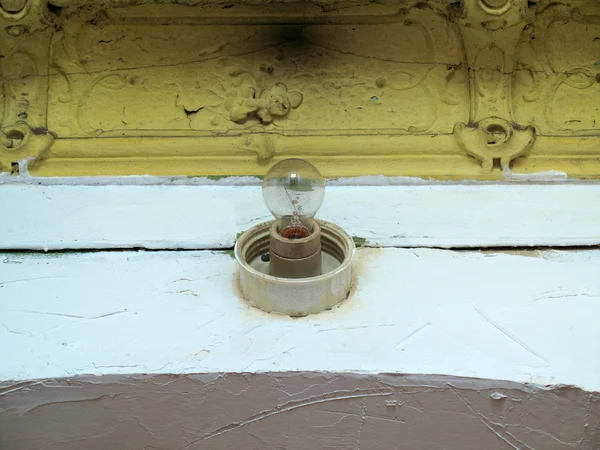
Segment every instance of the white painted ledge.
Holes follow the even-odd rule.
[[[171,374],[276,371],[438,374],[550,385],[574,385],[589,391],[600,391],[600,250],[529,252],[525,255],[422,249],[360,249],[357,256],[355,289],[347,301],[331,311],[301,319],[265,314],[238,299],[234,262],[228,254],[209,252],[108,252],[77,254],[2,254],[0,264],[0,340],[4,352],[0,364],[0,380],[30,380],[90,374]]]
[[[600,245],[600,184],[486,185],[437,184],[354,186],[336,184],[329,186],[319,217],[339,225],[352,235],[365,238],[369,246],[420,247],[582,246]],[[155,185],[119,185],[99,186],[77,185],[37,185],[6,182],[12,177],[6,177],[0,184],[0,196],[5,213],[0,221],[0,249],[30,249],[35,250],[133,248],[166,249],[212,249],[233,247],[237,234],[271,217],[263,202],[258,185]],[[152,177],[138,179],[150,183]]]

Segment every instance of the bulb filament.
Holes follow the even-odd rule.
[[[286,226],[281,232],[282,236],[289,239],[298,239],[306,237],[310,234],[310,230],[307,229],[305,225],[301,222],[300,217],[301,207],[297,198],[294,199],[286,187],[285,189],[286,194],[293,208],[292,216],[290,221],[290,225]],[[298,179],[297,174],[292,174],[291,177],[290,184],[293,186],[298,184]]]

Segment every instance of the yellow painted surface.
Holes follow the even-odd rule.
[[[167,0],[160,2],[56,0],[50,8],[42,0],[0,0],[0,65],[3,82],[0,92],[0,170],[18,172],[19,162],[30,158],[29,173],[42,176],[98,175],[263,175],[276,160],[297,156],[312,160],[326,176],[351,176],[367,174],[403,175],[444,179],[499,179],[506,164],[516,173],[560,170],[575,178],[600,178],[600,4],[593,0],[549,4],[514,0],[464,0],[460,5],[444,1],[396,3],[279,2],[260,6],[240,1],[211,3],[189,0],[186,7]]]

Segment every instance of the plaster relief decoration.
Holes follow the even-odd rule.
[[[460,115],[461,101],[435,105],[440,82],[450,98],[462,99],[466,85],[457,77],[446,84],[448,67],[436,64],[434,40],[451,41],[440,49],[451,66],[460,65],[460,42],[457,34],[431,11],[404,12],[388,24],[346,25],[314,25],[309,15],[306,25],[256,25],[252,15],[242,17],[243,24],[215,25],[200,16],[195,18],[199,23],[205,20],[210,24],[196,26],[193,17],[182,23],[179,8],[163,10],[174,15],[164,27],[138,26],[150,19],[134,15],[139,8],[131,8],[131,17],[118,10],[87,15],[83,21],[69,21],[55,37],[52,47],[52,64],[57,76],[51,79],[50,124],[61,137],[149,135],[163,134],[183,136],[211,135],[243,130],[259,125],[261,131],[283,131],[289,135],[324,130],[338,130],[343,133],[372,131],[409,134],[418,131],[448,132],[452,125],[449,115]],[[389,39],[367,44],[372,34],[383,28]],[[405,42],[411,46],[397,46],[394,42]],[[258,121],[247,119],[253,115]]]
[[[33,130],[24,122],[19,122],[0,131],[0,171],[18,173],[27,169],[30,162],[35,160],[39,160],[45,157],[54,140],[53,136],[45,130]]]
[[[524,31],[519,44],[517,58],[518,70],[513,100],[518,107],[517,118],[524,121],[535,121],[539,131],[547,135],[597,136],[600,132],[600,48],[600,14],[585,14],[578,8],[569,8],[559,4],[554,4],[543,11],[536,22]]]
[[[491,172],[496,161],[501,168],[506,167],[515,159],[527,155],[533,145],[535,137],[535,129],[532,125],[515,123],[512,110],[512,78],[515,66],[515,52],[523,27],[533,20],[533,15],[528,6],[527,0],[465,0],[456,14],[454,18],[462,33],[469,67],[470,89],[470,120],[468,124],[458,122],[453,130],[458,144],[462,150],[479,161],[484,171]]]
[[[449,179],[497,179],[505,166],[524,173],[568,168],[570,175],[585,178],[600,177],[600,150],[597,124],[600,70],[600,5],[590,0],[545,5],[523,0],[464,0],[460,2],[352,3],[273,2],[264,6],[241,1],[207,4],[194,0],[182,4],[168,0],[146,2],[57,0],[50,4],[35,0],[2,0],[1,20],[5,38],[1,39],[4,106],[2,130],[22,122],[32,129],[31,140],[48,133],[31,173],[38,175],[262,175],[271,161],[294,157],[319,160],[325,177],[370,174],[403,175]]]
[[[0,0],[0,31],[3,35],[0,41],[0,171],[18,173],[27,169],[27,165],[35,159],[37,163],[47,154],[54,140],[54,136],[48,131],[46,118],[48,81],[47,63],[49,51],[49,39],[52,33],[52,15],[47,9],[47,4],[37,0]]]
[[[276,118],[282,118],[287,117],[292,110],[298,108],[302,101],[302,93],[296,91],[288,92],[287,86],[282,83],[277,83],[257,93],[258,89],[252,85],[255,83],[246,84],[240,83],[237,89],[231,89],[227,91],[228,97],[225,102],[225,107],[230,113],[230,119],[235,122],[243,122],[249,118],[256,116],[263,123],[270,123]]]

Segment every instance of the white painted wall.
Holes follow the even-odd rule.
[[[4,353],[0,366],[0,380],[23,380],[68,377],[85,374],[192,373],[225,373],[278,371],[439,374],[493,379],[552,386],[573,385],[589,391],[600,391],[600,250],[530,252],[525,256],[500,253],[460,252],[423,249],[360,249],[356,261],[356,283],[351,296],[336,309],[298,320],[261,312],[240,299],[235,278],[236,264],[229,255],[209,252],[108,252],[81,254],[2,255],[0,261],[0,339]]]
[[[225,185],[225,183],[244,183],[248,180],[227,179],[214,185],[119,185],[99,186],[77,185],[37,185],[6,182],[12,177],[5,177],[5,184],[0,184],[0,198],[6,214],[0,220],[0,249],[33,249],[37,250],[119,248],[179,249],[232,248],[237,234],[260,222],[272,217],[264,204],[259,185]],[[336,223],[352,235],[367,239],[369,246],[418,247],[573,246],[600,245],[600,184],[534,185],[466,185],[450,184],[349,186],[338,183],[328,187],[324,204],[317,217]],[[113,178],[112,183],[152,181],[143,177],[133,180]],[[79,183],[90,182],[80,178]]]
[[[365,248],[358,250],[352,295],[337,308],[318,315],[297,319],[265,313],[247,305],[238,292],[235,262],[226,251],[132,251],[73,253],[2,253],[0,259],[0,446],[12,450],[178,449],[281,448],[298,450],[331,447],[371,449],[570,449],[597,450],[600,446],[600,275],[600,250],[456,251],[410,247],[591,246],[600,244],[600,184],[555,185],[422,184],[368,178],[369,185],[357,186],[346,180],[330,184],[320,217],[336,223],[375,246],[408,248]],[[124,180],[27,180],[23,183],[0,177],[0,197],[7,212],[0,219],[0,248],[24,250],[145,248],[160,249],[226,249],[233,245],[236,234],[269,217],[256,180],[229,179],[206,185],[207,180],[158,180],[148,177]]]

